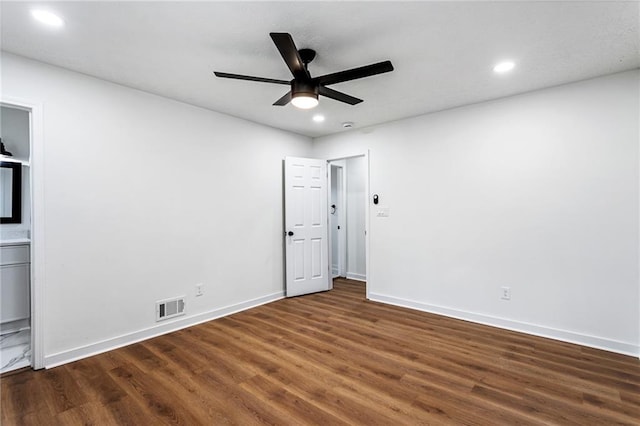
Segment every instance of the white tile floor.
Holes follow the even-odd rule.
[[[16,332],[7,334],[0,336],[0,373],[3,373],[25,367],[30,365],[31,352],[30,341],[30,330],[28,329]]]

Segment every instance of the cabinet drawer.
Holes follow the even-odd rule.
[[[21,265],[0,266],[0,323],[4,323],[29,318],[30,316],[30,297],[29,264],[19,264]]]
[[[6,246],[0,247],[0,265],[9,265],[26,263],[30,262],[30,245],[13,245],[11,246]]]

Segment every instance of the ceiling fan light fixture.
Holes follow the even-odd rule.
[[[291,90],[292,96],[291,103],[296,107],[302,109],[310,109],[316,107],[318,104],[318,88],[317,86],[306,81],[301,81],[293,80],[291,84]]]
[[[294,94],[292,98],[291,103],[296,107],[302,109],[309,109],[313,108],[317,106],[319,102],[317,97],[319,96],[308,93],[301,93],[299,94]]]

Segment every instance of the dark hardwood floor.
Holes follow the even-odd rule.
[[[364,300],[364,284],[336,279],[334,291],[280,301],[49,370],[21,372],[1,379],[1,425],[162,425],[274,424],[281,425],[324,424],[394,425],[441,424],[492,425],[545,424],[603,425],[640,423],[640,361],[635,358],[497,329]]]

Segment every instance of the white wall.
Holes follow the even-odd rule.
[[[0,108],[0,135],[7,151],[12,152],[13,158],[21,160],[29,161],[30,157],[30,139],[29,135],[30,127],[28,111],[2,106]],[[0,240],[5,240],[29,238],[30,224],[30,181],[29,168],[23,165],[22,170],[22,221],[18,224],[0,224]]]
[[[364,156],[350,158],[346,160],[347,186],[347,278],[362,280],[366,280],[365,239],[365,203],[366,197],[365,193],[366,183],[365,179],[366,173],[366,164]]]
[[[380,194],[380,205],[389,207],[389,218],[376,218],[376,208],[371,205],[369,290],[375,299],[637,355],[640,331],[638,259],[639,233],[639,74],[636,70],[336,135],[314,140],[314,157],[335,158],[370,150],[370,192]],[[500,300],[502,285],[511,287],[512,300]]]
[[[309,139],[14,56],[2,54],[2,94],[43,104],[44,128],[44,208],[46,212],[44,229],[45,289],[45,362],[50,366],[170,329],[166,324],[155,330],[155,300],[186,295],[187,319],[177,319],[178,326],[283,296],[282,159],[286,156],[308,156],[312,144]],[[204,296],[195,298],[195,283],[204,283]]]
[[[166,330],[154,322],[154,301],[172,296],[187,295],[187,321],[175,320],[178,326],[279,297],[283,294],[282,223],[282,158],[287,155],[340,158],[370,150],[371,192],[380,194],[381,206],[389,206],[389,218],[371,217],[369,289],[372,298],[638,355],[639,324],[638,245],[639,189],[638,160],[639,72],[624,73],[314,140],[313,148],[308,139],[3,53],[1,95],[42,103],[44,120],[45,228],[45,359],[49,366]],[[512,301],[499,300],[501,285],[512,287]],[[205,296],[195,298],[195,283],[205,284]]]

